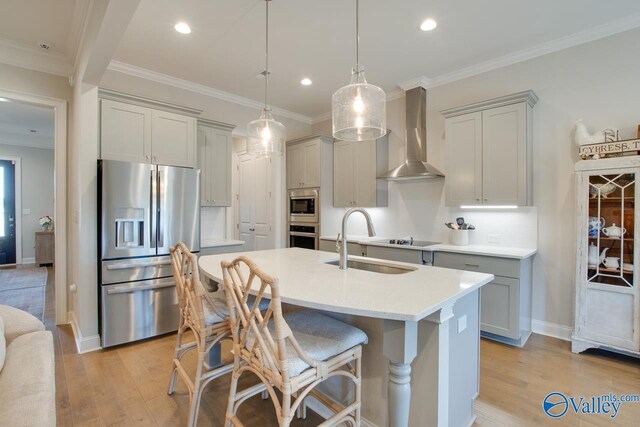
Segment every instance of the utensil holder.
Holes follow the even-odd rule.
[[[454,245],[460,246],[464,246],[469,245],[469,230],[450,230],[450,243]]]

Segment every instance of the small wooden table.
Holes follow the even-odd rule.
[[[39,231],[35,233],[35,260],[37,265],[49,264],[53,265],[55,260],[55,235],[54,231]]]

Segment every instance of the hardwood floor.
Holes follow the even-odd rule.
[[[481,344],[481,391],[476,403],[477,426],[522,426],[545,425],[572,426],[637,425],[640,418],[640,403],[623,403],[615,420],[603,415],[576,415],[570,412],[558,419],[547,418],[542,409],[542,400],[550,392],[559,391],[572,396],[591,396],[611,393],[640,394],[640,364],[638,360],[604,352],[591,352],[580,355],[571,354],[569,342],[533,334],[523,350],[484,340]],[[53,332],[56,357],[57,426],[185,426],[187,421],[188,399],[185,386],[179,380],[177,390],[171,397],[166,394],[169,375],[169,361],[172,356],[175,337],[170,335],[142,342],[80,355],[76,354],[74,339],[70,326],[55,327],[53,269],[49,269],[49,278],[46,291],[45,321],[47,328]],[[223,426],[228,388],[228,376],[211,382],[204,395],[198,422],[199,426]],[[277,426],[275,413],[270,401],[263,401],[257,395],[243,405],[239,414],[247,426]],[[307,421],[294,421],[294,426],[316,426],[323,420],[309,409]],[[189,360],[193,370],[196,359],[192,356]]]

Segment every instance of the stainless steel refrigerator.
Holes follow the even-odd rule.
[[[200,248],[200,170],[106,160],[98,162],[99,264],[99,301],[101,342],[103,347],[107,347],[146,338],[176,330],[178,326],[178,303],[169,255],[170,247],[178,242],[184,242],[192,252],[199,252]]]

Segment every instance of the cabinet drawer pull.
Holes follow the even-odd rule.
[[[463,264],[466,266],[479,268],[480,267],[479,264],[465,263]]]

